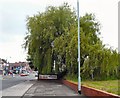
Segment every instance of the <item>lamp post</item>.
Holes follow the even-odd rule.
[[[54,42],[55,41],[51,42],[52,51],[53,57],[53,67],[51,71],[52,72],[53,70],[56,74],[55,69],[55,65],[54,52],[53,50],[54,46]]]
[[[81,83],[80,70],[80,23],[79,10],[79,0],[77,0],[77,9],[78,23],[78,93],[81,94]]]

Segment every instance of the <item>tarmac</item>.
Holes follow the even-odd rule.
[[[12,96],[16,96],[20,97],[24,95],[25,93],[35,82],[30,81],[26,81],[21,83],[6,89],[2,91],[2,94],[3,98],[7,96],[7,97]]]

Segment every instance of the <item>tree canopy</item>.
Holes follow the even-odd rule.
[[[78,68],[77,55],[78,55],[77,51],[77,39],[78,41],[77,34],[77,17],[75,11],[71,9],[69,5],[65,3],[61,6],[57,7],[51,6],[47,7],[46,11],[42,13],[39,13],[31,17],[27,17],[27,21],[26,22],[28,32],[26,34],[24,46],[27,50],[28,52],[28,56],[29,60],[31,60],[34,66],[35,67],[40,71],[38,72],[42,74],[57,73],[66,70],[68,71],[68,75],[75,76],[77,76],[78,72]],[[118,76],[118,66],[119,68],[118,59],[118,54],[116,50],[113,50],[105,47],[99,37],[100,33],[100,23],[95,19],[95,15],[91,14],[87,14],[81,17],[80,18],[80,38],[81,36],[80,43],[81,41],[80,46],[81,72],[81,76],[86,79],[97,79],[97,77],[105,78],[108,77],[112,77],[117,78]],[[55,70],[53,70],[54,62],[55,64]]]

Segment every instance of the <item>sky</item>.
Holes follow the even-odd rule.
[[[26,26],[26,18],[27,16],[31,16],[38,13],[39,12],[44,12],[47,6],[59,6],[63,4],[64,2],[68,2],[69,6],[70,4],[72,10],[74,6],[75,11],[76,9],[77,11],[77,0],[0,0],[0,58],[6,59],[10,62],[26,61],[27,52],[22,48],[22,44],[24,43],[24,38],[27,31]],[[103,42],[103,44],[106,44],[106,47],[111,47],[115,49],[118,48],[118,1],[120,0],[79,0],[79,4],[80,16],[82,16],[86,14],[87,13],[91,13],[95,14],[96,18],[101,24],[101,28],[100,33],[101,31],[101,35],[100,37]]]

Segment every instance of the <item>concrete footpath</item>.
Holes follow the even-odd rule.
[[[53,80],[39,80],[41,81],[33,80],[28,80],[30,81],[26,81],[19,84],[11,87],[2,91],[2,95],[3,97],[1,98],[14,98],[15,95],[15,98],[29,98],[39,96],[37,97],[42,96],[75,96],[81,98],[80,96],[82,96],[82,98],[88,98],[83,95],[80,95],[74,91],[63,84],[58,82],[59,81]]]
[[[37,96],[78,96],[80,98],[80,96],[82,96],[82,98],[86,98],[84,95],[80,95],[74,91],[63,84],[58,82],[59,81],[51,80],[47,81],[49,80],[39,80],[41,81],[36,81],[36,83],[32,86],[30,88],[24,95],[23,98],[25,98]]]

